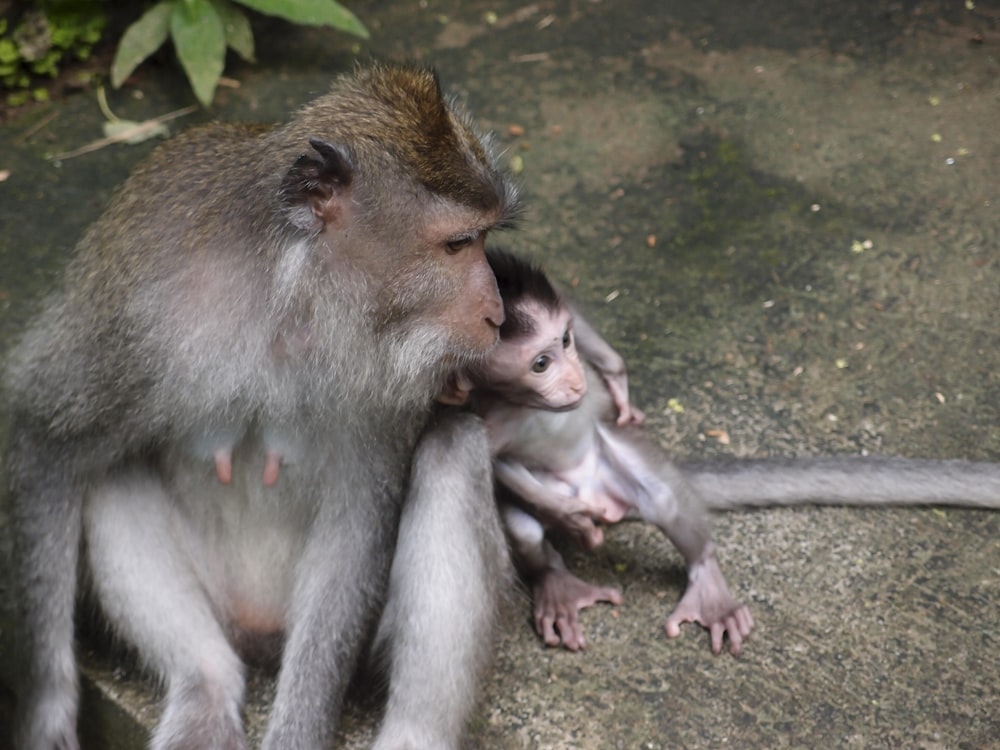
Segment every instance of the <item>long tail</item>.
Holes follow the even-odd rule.
[[[959,460],[934,460],[879,457],[844,456],[838,457],[779,459],[741,459],[680,463],[680,467],[694,489],[700,493],[709,508],[719,510],[745,507],[815,505],[888,506],[943,505],[1000,509],[1000,464]]]

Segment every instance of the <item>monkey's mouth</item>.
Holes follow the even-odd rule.
[[[579,407],[583,400],[583,395],[575,400],[562,405],[556,406],[543,402],[539,407],[549,411],[560,413],[572,411]]]

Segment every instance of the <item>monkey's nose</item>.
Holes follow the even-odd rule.
[[[505,320],[505,313],[502,303],[493,310],[486,314],[486,322],[490,325],[498,329],[499,329]]]

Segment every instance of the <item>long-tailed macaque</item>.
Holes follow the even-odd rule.
[[[573,576],[545,536],[547,526],[565,527],[586,547],[601,542],[600,530],[592,522],[612,523],[629,514],[657,524],[678,547],[689,567],[689,585],[680,603],[666,621],[667,634],[675,636],[684,621],[699,622],[710,630],[713,651],[718,653],[727,634],[732,652],[737,654],[754,623],[748,610],[733,599],[716,562],[704,511],[760,505],[830,504],[873,505],[949,504],[1000,509],[1000,466],[988,463],[857,457],[749,460],[674,464],[636,425],[642,415],[629,405],[624,364],[592,328],[581,324],[538,268],[505,252],[489,249],[488,258],[497,278],[506,313],[499,343],[480,364],[452,375],[445,397],[449,401],[467,400],[486,421],[496,476],[513,500],[500,504],[519,568],[532,585],[536,628],[547,644],[578,650],[586,645],[578,612],[599,601],[621,602],[618,589],[591,585]],[[602,370],[603,381],[576,355],[578,345],[585,361],[617,374],[614,379]]]
[[[617,383],[615,388],[604,386],[594,368],[581,362],[574,337],[574,315],[539,269],[506,252],[490,249],[487,255],[506,308],[500,343],[482,362],[453,374],[443,398],[448,402],[465,401],[485,420],[497,480],[501,488],[501,507],[517,565],[532,585],[536,628],[547,644],[576,650],[586,646],[578,611],[599,601],[621,602],[617,590],[589,585],[568,572],[560,555],[545,537],[546,525],[567,527],[586,548],[602,543],[602,531],[594,522],[615,523],[630,513],[657,525],[679,549],[688,567],[688,587],[681,601],[666,622],[667,635],[676,636],[683,621],[698,622],[710,630],[712,651],[719,653],[727,634],[732,654],[738,654],[754,623],[748,608],[733,598],[718,564],[706,514],[698,498],[671,463],[635,425],[642,415],[629,406],[623,362],[589,326],[578,342],[587,362],[597,362],[606,381]]]
[[[212,125],[172,139],[137,168],[78,246],[63,281],[10,356],[5,379],[13,418],[7,462],[28,674],[19,701],[18,747],[22,750],[75,750],[77,698],[72,622],[79,567],[108,622],[165,686],[164,708],[152,748],[242,750],[243,657],[284,634],[277,689],[263,744],[267,750],[328,749],[348,682],[366,644],[373,640],[389,671],[387,705],[376,748],[456,748],[472,703],[507,559],[500,523],[491,503],[490,457],[481,421],[470,414],[430,407],[447,372],[475,361],[496,343],[504,311],[483,251],[487,231],[510,224],[518,208],[515,190],[465,113],[444,99],[434,74],[415,68],[375,65],[337,79],[331,90],[277,128]]]

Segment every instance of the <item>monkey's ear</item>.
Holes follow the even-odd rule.
[[[309,142],[318,157],[310,152],[299,156],[282,181],[281,190],[282,202],[291,222],[304,230],[314,231],[344,218],[344,200],[353,178],[354,168],[350,156],[343,147],[315,138],[310,138]]]

